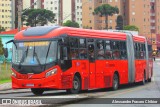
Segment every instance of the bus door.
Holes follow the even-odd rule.
[[[96,73],[95,72],[96,68],[94,67],[96,67],[95,62],[95,44],[94,39],[88,39],[88,45],[87,43],[88,47],[87,45],[88,49],[89,65],[89,88],[95,88],[95,79],[96,81],[95,77]]]

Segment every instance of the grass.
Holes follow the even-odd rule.
[[[11,79],[5,79],[7,80],[2,80],[1,79],[0,84],[11,82]]]
[[[12,72],[11,69],[11,64],[7,63],[3,64],[0,64],[0,84],[10,82],[11,81],[11,77],[10,77]]]

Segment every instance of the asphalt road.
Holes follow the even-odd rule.
[[[48,103],[56,103],[67,102],[72,104],[62,105],[61,106],[75,107],[74,106],[78,107],[85,106],[89,107],[96,106],[102,106],[115,107],[124,106],[122,107],[128,106],[132,106],[130,105],[124,104],[126,105],[122,104],[101,104],[97,105],[97,99],[92,99],[95,98],[101,98],[99,99],[108,98],[159,98],[160,100],[160,60],[155,62],[154,63],[154,75],[151,82],[144,85],[143,86],[139,84],[132,84],[120,86],[120,89],[116,91],[111,91],[111,89],[89,90],[91,91],[85,92],[81,92],[83,93],[73,95],[69,94],[67,94],[64,90],[58,91],[47,91],[41,96],[35,96],[28,90],[22,91],[24,90],[18,90],[13,92],[12,90],[4,91],[5,92],[0,92],[0,98],[21,98],[19,99],[26,98],[34,98],[39,99],[50,98],[50,100],[48,100]],[[156,107],[160,107],[160,105],[155,104],[145,105],[147,104],[135,105],[131,105],[135,107],[139,106],[142,107],[149,106]],[[82,98],[82,100],[78,100],[74,101],[71,100],[75,99],[78,98]]]

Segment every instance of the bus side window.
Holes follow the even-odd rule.
[[[119,46],[120,46],[119,41],[113,41],[113,49],[112,47],[113,53],[113,59],[120,59],[120,55]]]
[[[79,55],[80,59],[87,59],[87,50],[85,49],[79,49]]]
[[[94,51],[94,46],[95,45],[92,44],[88,45],[88,48],[89,60],[95,60]]]
[[[71,49],[70,53],[71,55],[71,59],[78,59],[78,49]]]
[[[126,46],[126,42],[124,41],[120,41],[120,58],[123,59],[127,59],[127,55]]]
[[[86,39],[82,38],[80,38],[79,41],[79,48],[86,48]]]
[[[79,38],[74,38],[70,37],[69,39],[69,43],[71,48],[78,48],[78,42],[79,44],[78,39]]]
[[[64,60],[68,60],[68,54],[67,47],[62,47],[62,53],[61,51],[62,54],[61,59]]]
[[[71,59],[78,59],[78,47],[79,39],[74,37],[70,37],[69,39],[70,49],[70,55],[69,55]]]
[[[84,38],[80,38],[79,41],[79,58],[82,59],[87,59],[87,52],[86,43],[86,39]]]
[[[111,46],[112,44],[110,40],[105,40],[105,55],[106,59],[112,59],[112,55]]]
[[[104,48],[104,44],[103,40],[97,40],[96,47],[97,45],[97,59],[105,59]]]
[[[139,50],[138,46],[138,43],[134,43],[135,55],[135,59],[139,59],[138,48]]]

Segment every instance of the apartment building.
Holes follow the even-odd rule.
[[[44,0],[44,2],[42,2],[44,9],[46,9],[52,11],[55,15],[55,21],[54,19],[55,23],[53,24],[59,24],[59,16],[60,18],[59,9],[59,0]],[[52,23],[49,23],[50,26]]]
[[[100,17],[96,15],[93,15],[93,12],[95,8],[103,4],[109,4],[112,6],[117,6],[119,9],[119,13],[109,17],[108,22],[109,28],[114,29],[115,29],[117,16],[120,15],[122,15],[124,20],[124,25],[136,25],[140,30],[139,34],[144,35],[154,33],[160,33],[160,12],[157,10],[160,10],[159,4],[160,6],[160,0],[82,0],[83,4],[85,2],[87,2],[87,5],[83,5],[82,8],[82,24],[84,27],[87,26],[90,28],[95,29],[104,29],[105,27],[106,21],[105,23],[104,17]]]
[[[81,29],[82,27],[82,5],[86,5],[84,4],[86,3],[82,4],[82,0],[75,0],[75,20],[79,25]]]
[[[125,19],[129,19],[127,21],[127,25],[136,25],[139,29],[139,34],[142,35],[150,35],[152,30],[150,29],[152,28],[151,23],[152,22],[151,17],[152,13],[150,12],[152,12],[150,4],[150,0],[138,0],[140,1],[134,0],[126,0],[126,5],[128,5],[128,8],[126,9],[127,11],[126,10],[127,16],[126,16],[127,18]]]
[[[10,30],[12,27],[12,13],[11,4],[11,0],[0,0],[0,27],[1,25],[4,29],[5,27],[5,30]]]
[[[70,20],[75,21],[76,13],[75,15],[76,11],[75,13],[76,8],[75,4],[76,0],[25,0],[25,1],[23,0],[23,9],[26,9],[30,7],[31,8],[39,8],[46,9],[52,11],[55,15],[55,22],[53,23],[48,23],[48,25],[52,25],[55,24],[62,25],[62,23],[67,22],[65,21]],[[82,0],[78,0],[80,1]],[[79,3],[78,5],[80,5]],[[78,17],[80,17],[79,15]],[[82,9],[81,10],[82,12]]]
[[[114,14],[116,15],[110,16],[108,18],[108,28],[113,29],[115,29],[116,25],[116,20],[118,15],[122,15],[123,17],[124,13],[124,0],[81,0],[83,1],[81,2],[86,4],[82,6],[82,24],[84,28],[97,29],[101,29],[101,30],[106,28],[106,22],[104,17],[101,17],[97,15],[93,15],[94,9],[97,7],[102,5],[103,4],[109,4],[113,6],[117,6],[119,9],[119,14]]]

